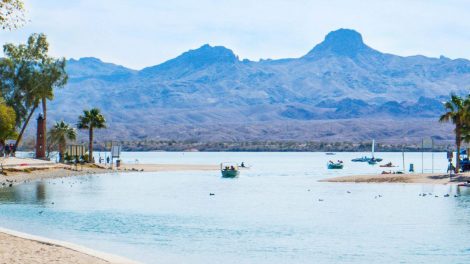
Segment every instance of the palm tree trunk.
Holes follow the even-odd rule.
[[[21,141],[25,130],[33,114],[37,108],[37,105],[36,105],[31,109],[30,113],[25,121],[19,134],[16,141],[15,148],[16,149],[18,149],[19,145]]]
[[[3,157],[4,156],[5,140],[0,140],[0,157]]]
[[[458,173],[459,173],[460,167],[460,154],[461,138],[461,134],[459,130],[456,133],[456,145],[457,149],[456,156],[456,167],[455,172]]]
[[[88,161],[91,163],[93,159],[93,127],[90,127],[89,132],[89,154]]]
[[[44,125],[44,129],[43,134],[45,138],[47,134],[47,100],[46,98],[42,98],[42,107],[43,111]],[[45,139],[44,144],[45,142],[44,149],[47,149],[47,140],[46,141]]]

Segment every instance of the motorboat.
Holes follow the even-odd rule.
[[[235,163],[223,162],[225,163],[221,163],[220,167],[221,173],[223,178],[234,178],[239,176],[240,172],[238,165]]]
[[[343,169],[344,165],[342,161],[334,162],[333,161],[329,161],[327,165],[327,168],[330,169]]]

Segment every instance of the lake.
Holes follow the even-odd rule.
[[[317,153],[178,153],[157,152],[132,153],[127,152],[122,154],[124,162],[185,164],[217,164],[224,161],[244,162],[252,167],[242,171],[238,179],[222,179],[218,171],[204,172],[119,173],[37,181],[0,190],[0,226],[51,238],[73,242],[147,263],[429,263],[467,263],[470,256],[470,191],[456,186],[412,184],[359,184],[318,182],[319,179],[345,175],[379,173],[384,169],[364,163],[351,163],[352,158],[369,155],[369,153],[338,153],[333,156]],[[421,172],[421,160],[424,159],[424,172],[430,172],[434,163],[434,172],[445,172],[447,166],[446,153],[405,153],[406,169],[412,162],[417,172]],[[402,153],[377,153],[376,156],[402,166]],[[345,160],[345,170],[326,170],[327,160]],[[422,198],[421,193],[433,194]]]

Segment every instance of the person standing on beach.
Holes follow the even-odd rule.
[[[5,157],[8,158],[10,154],[10,145],[7,144],[5,147]]]
[[[11,156],[14,157],[16,156],[16,148],[14,144],[12,143],[10,143],[10,146]]]

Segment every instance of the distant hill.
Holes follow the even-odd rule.
[[[385,140],[415,140],[424,136],[432,136],[442,139],[451,139],[450,127],[436,122],[436,118],[442,111],[442,101],[448,98],[450,93],[467,94],[470,90],[470,61],[464,59],[430,58],[423,56],[404,57],[380,52],[366,45],[358,32],[347,29],[339,29],[328,34],[323,42],[317,45],[303,57],[286,59],[253,61],[239,59],[232,50],[219,46],[204,45],[197,49],[188,51],[177,57],[164,63],[137,71],[92,58],[69,60],[67,68],[70,78],[68,86],[56,92],[56,98],[50,105],[50,116],[54,119],[63,119],[73,123],[83,108],[100,107],[109,119],[109,129],[102,137],[123,139],[166,139],[211,141],[216,140],[339,140],[365,140],[372,137]]]

